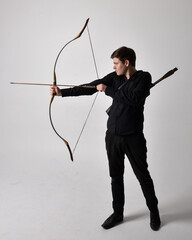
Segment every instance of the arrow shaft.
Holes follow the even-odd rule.
[[[35,83],[31,83],[17,82],[12,82],[9,84],[23,85],[27,85],[42,86],[52,86],[55,84],[47,84]],[[57,85],[57,86],[68,87],[78,87],[93,88],[97,88],[94,86],[84,85],[80,86],[82,85],[70,85],[64,84],[66,85],[59,85],[61,84]]]

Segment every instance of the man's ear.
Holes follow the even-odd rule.
[[[130,63],[129,64],[129,60],[126,59],[125,62],[126,67],[128,67]]]

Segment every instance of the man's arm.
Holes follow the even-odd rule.
[[[56,86],[52,85],[54,86],[51,86],[50,91],[51,96],[56,95],[54,96],[59,96],[66,97],[73,96],[90,95],[95,94],[93,93],[97,92],[96,86],[95,88],[89,88],[78,86],[80,87],[69,88],[65,89],[61,89]],[[88,85],[87,83],[86,85]]]
[[[151,82],[151,75],[147,72],[143,72],[142,76],[138,78],[140,79],[139,80],[135,82],[133,82],[133,86],[129,88],[126,87],[126,85],[120,89],[121,90],[116,91],[112,88],[111,87],[107,87],[105,93],[106,95],[110,96],[114,99],[120,100],[123,103],[131,105],[137,106],[143,103],[143,100],[150,94]]]
[[[136,106],[142,104],[146,97],[150,95],[151,81],[151,76],[148,72],[144,72],[143,75],[135,87],[128,89],[126,87],[119,91],[115,94],[115,98],[116,97],[125,103],[128,104]]]
[[[112,75],[114,74],[113,73],[109,74],[101,79],[99,79],[87,84],[83,84],[80,86],[72,88],[62,89],[61,89],[56,86],[51,86],[50,90],[50,94],[52,95],[65,97],[74,96],[91,95],[97,92],[98,91],[105,91],[106,87],[110,85],[113,80]],[[83,87],[84,85],[89,86],[95,86],[95,88]]]

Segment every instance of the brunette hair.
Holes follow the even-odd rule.
[[[123,47],[121,47],[114,51],[111,56],[112,59],[116,57],[117,58],[124,63],[126,61],[124,60],[129,60],[129,61],[133,67],[135,67],[136,57],[135,51],[133,49],[125,47],[124,45]]]

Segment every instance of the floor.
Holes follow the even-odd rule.
[[[90,160],[89,153],[82,158],[73,163],[68,159],[63,159],[51,156],[45,156],[44,153],[30,153],[29,157],[21,155],[11,159],[8,153],[1,161],[0,180],[0,187],[1,191],[0,196],[0,240],[83,240],[81,239],[95,240],[131,239],[144,240],[157,239],[192,240],[192,192],[186,185],[183,189],[179,187],[177,192],[175,187],[166,187],[164,192],[162,186],[158,181],[158,176],[155,177],[156,181],[156,187],[160,202],[160,209],[162,222],[162,226],[160,230],[156,232],[152,231],[149,226],[149,213],[147,209],[139,186],[128,165],[127,165],[125,181],[126,189],[125,219],[123,223],[109,230],[102,229],[101,224],[111,212],[111,204],[110,181],[106,172],[108,171],[107,166],[104,162],[100,161],[96,163],[96,156]]]

